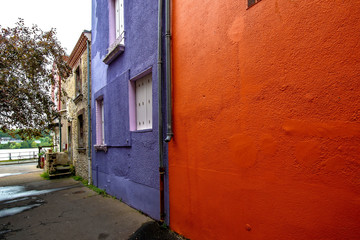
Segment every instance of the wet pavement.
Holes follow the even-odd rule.
[[[13,168],[9,168],[3,169],[1,165],[0,170],[0,174],[9,173],[13,173],[11,175],[0,177],[0,239],[35,239],[127,239],[146,222],[151,222],[152,220],[126,205],[115,199],[109,198],[104,198],[71,178],[66,178],[51,180],[45,180],[40,177],[40,172],[35,167],[27,166],[21,166],[21,174]]]
[[[37,196],[41,195],[70,188],[72,186],[67,187],[39,190],[26,190],[24,186],[6,186],[4,187],[0,187],[0,204],[1,202],[0,211],[0,218],[17,214],[30,209],[41,206],[45,201]]]
[[[36,164],[25,164],[21,166],[17,165],[11,166],[0,166],[0,239],[10,240],[15,239],[39,240],[44,239],[80,239],[104,239],[108,240],[113,239],[165,239],[174,240],[182,238],[167,229],[163,228],[156,222],[116,199],[102,196],[70,178],[65,178],[50,180],[45,180],[40,177],[42,170],[36,169]]]

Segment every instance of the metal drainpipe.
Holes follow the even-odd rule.
[[[158,60],[157,64],[158,84],[158,114],[159,148],[159,165],[160,187],[160,221],[163,222],[165,217],[164,198],[164,179],[165,171],[163,157],[163,133],[162,102],[162,47],[162,24],[163,10],[162,12],[163,6],[163,0],[159,0],[158,3]]]
[[[88,184],[91,184],[91,110],[90,91],[90,55],[89,57],[90,51],[89,46],[89,42],[87,39],[87,89],[87,95],[88,113]]]
[[[173,135],[172,128],[172,109],[171,78],[171,43],[170,22],[170,0],[166,0],[165,11],[165,31],[166,31],[165,35],[166,45],[165,44],[166,50],[166,91],[167,113],[167,130],[165,142],[170,142],[171,139]]]

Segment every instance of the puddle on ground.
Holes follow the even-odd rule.
[[[0,174],[0,178],[3,177],[5,177],[10,176],[24,174],[22,173],[2,173],[4,174]]]
[[[14,215],[30,209],[41,206],[42,204],[38,203],[40,204],[34,204],[25,206],[10,208],[5,209],[1,210],[0,211],[0,218],[3,217]]]
[[[57,191],[67,189],[70,187],[54,188],[55,189],[38,190],[32,190],[26,191],[24,186],[8,186],[6,187],[0,187],[0,203],[1,201],[12,200],[18,198],[32,196],[40,195]]]
[[[68,189],[75,186],[70,186],[58,188],[41,190],[26,190],[24,186],[8,186],[6,187],[0,187],[0,203],[1,201],[0,210],[0,218],[17,214],[22,212],[28,210],[38,207],[45,203],[45,201],[35,196],[41,195],[61,190]]]
[[[30,199],[29,197],[25,197],[23,198],[19,198],[12,200],[8,200],[10,201],[3,202],[3,204],[8,204],[12,203],[19,202]]]

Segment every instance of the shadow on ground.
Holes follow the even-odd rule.
[[[129,240],[184,240],[186,239],[182,237],[173,232],[167,228],[162,226],[158,224],[160,223],[153,221],[149,221],[151,222],[144,223],[135,233],[130,236]]]

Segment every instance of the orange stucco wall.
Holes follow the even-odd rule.
[[[169,146],[170,216],[170,227],[191,239],[360,239],[360,25],[360,1],[326,0],[263,0],[248,10],[246,0],[172,0],[173,22],[173,117],[174,137]]]

